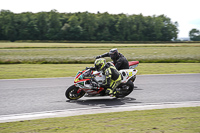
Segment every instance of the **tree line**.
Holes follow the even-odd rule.
[[[177,38],[178,30],[178,22],[172,22],[170,18],[169,18],[164,15],[154,16],[143,16],[142,14],[136,15],[117,14],[101,13],[95,13],[97,14],[87,12],[67,13],[60,13],[55,10],[51,10],[50,12],[42,12],[36,13],[26,12],[17,14],[12,12],[8,10],[0,10],[0,40],[8,40],[12,41],[19,40],[61,40],[84,41],[170,41]]]
[[[193,28],[195,29],[190,30],[189,35],[191,40],[194,41],[200,41],[200,30]]]

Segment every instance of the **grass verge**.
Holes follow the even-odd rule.
[[[134,60],[138,60],[142,63],[200,63],[200,53],[199,55],[200,47],[200,43],[194,45],[188,44],[147,44],[67,44],[57,43],[53,44],[49,43],[0,43],[0,64],[65,64],[72,63],[76,64],[87,63],[93,63],[96,56],[108,52],[112,48],[118,48],[119,52],[120,52],[130,61]],[[110,61],[110,58],[106,58],[106,60]]]
[[[37,43],[19,42],[0,42],[0,49],[5,49],[5,48],[9,49],[16,48],[103,48],[101,47],[108,48],[119,47],[123,48],[128,47],[200,47],[200,43],[157,43],[151,44],[153,43],[145,44],[141,44],[143,43],[138,44],[134,44],[118,43]]]
[[[0,68],[0,79],[11,79],[30,78],[41,78],[60,77],[74,77],[77,72],[77,71],[82,70],[86,67],[89,67],[94,65],[92,64],[10,64],[2,65],[1,63]],[[136,68],[138,71],[138,75],[147,74],[172,74],[191,73],[200,73],[200,63],[140,63],[138,67]]]
[[[199,113],[200,111],[200,107],[190,107],[188,108],[184,108],[162,109],[151,110],[135,111],[131,111],[112,113],[85,115],[68,117],[60,118],[53,118],[36,120],[15,122],[5,123],[0,123],[0,127],[1,133],[23,132],[24,133],[28,132],[32,133],[33,132],[42,133],[46,132],[73,133],[103,133],[101,132],[108,133],[132,133],[130,132],[137,133],[178,133],[182,132],[187,133],[200,133],[200,117]]]

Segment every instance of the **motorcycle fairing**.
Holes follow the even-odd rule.
[[[129,79],[135,75],[136,75],[137,71],[136,69],[123,69],[119,71],[121,73],[122,77],[123,77],[121,82],[124,83],[126,83]]]
[[[92,76],[90,75],[94,73],[88,70],[84,70],[84,71],[81,72],[81,71],[78,72],[75,77],[74,81],[74,85],[77,87],[79,87],[79,91],[78,89],[77,93],[80,93],[81,90],[84,90],[87,94],[92,95],[97,94],[105,89],[101,87],[96,87],[94,90],[93,86],[89,83],[94,82],[90,80],[95,78],[93,77],[95,76]],[[97,76],[102,78],[102,74],[99,72],[95,71],[94,74],[95,75],[99,75]]]

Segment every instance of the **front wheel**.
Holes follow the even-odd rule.
[[[83,97],[85,93],[82,89],[78,94],[77,92],[79,88],[73,85],[71,86],[66,90],[65,95],[68,99],[72,100],[76,100],[82,97],[82,95]]]

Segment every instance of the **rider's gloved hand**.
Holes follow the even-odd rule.
[[[95,58],[97,59],[101,58],[101,55],[100,55]]]

